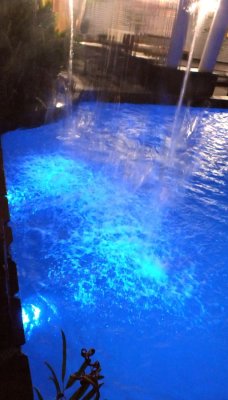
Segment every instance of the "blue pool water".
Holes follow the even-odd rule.
[[[175,108],[163,106],[91,103],[80,103],[75,110],[72,118],[36,129],[10,132],[3,137],[3,149],[12,226],[14,235],[12,250],[13,256],[18,265],[24,322],[27,340],[24,351],[29,355],[34,384],[39,387],[47,400],[55,398],[43,362],[47,360],[57,367],[60,362],[60,328],[64,329],[68,340],[69,352],[69,372],[74,372],[80,361],[80,348],[94,347],[105,377],[101,399],[108,400],[228,400],[228,347],[227,234],[227,173],[228,143],[227,138],[228,114],[220,110],[182,109],[182,126],[175,126],[180,132],[172,158],[169,152]]]

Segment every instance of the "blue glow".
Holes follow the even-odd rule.
[[[72,296],[80,307],[96,305],[99,298],[114,290],[116,294],[112,299],[113,304],[122,304],[126,298],[136,307],[143,297],[145,309],[162,308],[175,314],[182,314],[185,303],[191,296],[195,296],[198,286],[193,269],[185,268],[170,274],[170,258],[172,251],[158,216],[151,227],[150,216],[155,210],[153,203],[150,203],[149,215],[142,214],[140,209],[145,209],[147,200],[141,193],[135,193],[99,171],[94,170],[90,165],[83,161],[76,161],[53,153],[43,156],[25,157],[20,167],[20,173],[14,177],[15,183],[9,192],[8,198],[18,220],[30,218],[31,224],[27,234],[30,238],[27,251],[31,251],[31,245],[41,249],[45,256],[44,262],[47,267],[47,282],[54,289],[55,284],[62,287],[67,298]],[[155,253],[162,248],[160,257]]]
[[[47,296],[39,294],[38,296],[34,297],[34,296],[26,298],[23,302],[22,313],[22,317],[24,328],[27,338],[29,338],[34,332],[42,327],[43,328],[54,321],[58,315],[58,311],[53,299]]]
[[[104,397],[111,400],[128,398],[133,392],[134,400],[173,398],[189,400],[227,398],[227,364],[224,350],[227,339],[227,249],[226,245],[227,177],[225,172],[227,163],[227,114],[216,111],[190,110],[185,119],[186,135],[178,148],[177,157],[170,167],[166,154],[175,108],[165,107],[87,103],[79,105],[71,122],[62,122],[33,130],[11,133],[3,137],[4,156],[12,227],[14,235],[13,255],[18,265],[20,284],[23,294],[23,317],[34,376],[44,381],[42,372],[37,373],[37,366],[43,365],[43,359],[53,360],[53,344],[62,327],[69,338],[69,354],[75,353],[75,346],[95,346],[109,383],[104,386]],[[51,394],[44,388],[45,398],[52,398]],[[34,350],[34,338],[39,345]]]
[[[26,304],[28,305],[24,305],[22,309],[22,318],[25,331],[26,335],[29,337],[31,334],[34,328],[36,328],[40,326],[41,322],[41,309],[33,304]]]

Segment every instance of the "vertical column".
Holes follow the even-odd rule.
[[[189,1],[187,0],[180,0],[178,9],[172,33],[171,41],[167,58],[167,66],[173,68],[177,68],[181,59],[186,38],[188,26],[189,18],[189,14],[186,9]]]
[[[214,68],[221,46],[223,42],[224,36],[228,28],[228,0],[220,0],[220,3],[216,13],[215,13],[213,21],[207,39],[199,66],[199,72],[212,72]]]
[[[69,27],[69,4],[68,0],[53,0],[52,6],[53,8],[53,10],[56,15],[56,25],[57,29],[61,32],[65,30]]]

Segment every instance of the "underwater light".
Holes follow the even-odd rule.
[[[29,323],[30,319],[28,314],[24,308],[22,310],[22,318],[24,327],[27,327],[25,326]]]
[[[32,304],[27,304],[29,305],[25,305],[22,309],[22,319],[25,332],[27,336],[28,338],[34,328],[34,327],[38,327],[40,325],[40,321],[41,309],[38,307]]]
[[[28,340],[33,332],[38,329],[44,328],[44,326],[48,324],[55,317],[57,313],[57,309],[53,301],[49,298],[45,296],[39,294],[34,298],[30,298],[26,300],[23,304],[22,311],[22,319],[25,333]]]
[[[56,104],[56,108],[61,108],[65,106],[65,103],[61,102],[57,102]]]

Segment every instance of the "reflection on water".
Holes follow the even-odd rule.
[[[79,306],[94,305],[102,298],[110,297],[110,303],[122,304],[126,299],[136,307],[140,301],[140,308],[161,308],[174,314],[183,313],[182,309],[190,297],[198,297],[197,289],[198,283],[194,276],[194,266],[190,261],[181,267],[181,257],[176,256],[175,265],[173,261],[173,254],[169,241],[168,232],[163,228],[152,199],[148,199],[151,194],[150,188],[143,193],[133,192],[111,180],[102,171],[95,171],[87,164],[54,154],[42,156],[37,155],[23,159],[13,187],[9,192],[9,200],[19,218],[30,220],[28,228],[23,241],[24,250],[28,253],[35,250],[44,255],[48,268],[42,281],[42,286],[57,286],[65,289],[65,295],[77,302]]]
[[[185,131],[176,153],[176,161],[172,169],[168,169],[165,161],[174,113],[174,107],[117,105],[86,103],[80,105],[71,120],[28,131],[11,133],[4,137],[4,151],[8,191],[14,236],[13,254],[19,266],[20,282],[24,308],[23,318],[34,370],[44,358],[52,359],[48,345],[56,336],[60,327],[64,328],[72,346],[76,338],[82,347],[92,346],[96,348],[106,369],[108,384],[104,392],[109,400],[120,399],[167,398],[196,400],[209,399],[208,393],[223,395],[228,390],[225,378],[225,364],[222,373],[219,363],[224,352],[224,335],[227,330],[225,318],[227,310],[226,273],[226,228],[225,224],[227,180],[227,140],[225,134],[227,114],[216,111],[209,113],[195,109],[185,114]],[[34,337],[40,345],[38,352],[32,345]],[[197,389],[192,388],[197,375],[200,383]],[[189,379],[185,380],[182,371],[188,371]],[[203,383],[205,379],[210,383],[205,390]],[[208,367],[201,367],[204,359]],[[183,388],[179,396],[180,381]],[[44,380],[41,372],[38,381]],[[173,356],[176,363],[173,371]]]

